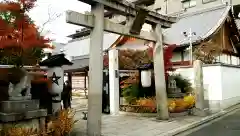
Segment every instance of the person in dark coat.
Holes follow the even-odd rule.
[[[64,85],[63,91],[62,94],[63,106],[65,109],[70,108],[71,108],[71,104],[72,94],[72,87],[69,81],[67,80]]]

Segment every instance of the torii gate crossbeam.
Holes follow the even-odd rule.
[[[124,35],[134,37],[140,39],[151,41],[157,42],[154,36],[151,33],[143,31],[139,34],[141,35],[136,35],[132,34],[129,32],[131,28],[123,25],[114,23],[108,20],[109,19],[104,19],[104,31],[110,32],[111,33],[115,33],[120,35]],[[95,18],[94,17],[93,15],[88,15],[82,14],[74,11],[70,11],[70,10],[66,12],[66,22],[68,23],[82,26],[92,28],[95,26],[94,23]]]
[[[144,7],[136,5],[125,0],[79,0],[79,1],[92,5],[97,3],[102,4],[103,4],[106,10],[112,10],[119,14],[127,16],[129,16],[129,15],[134,17],[137,16],[137,13],[139,9],[144,9],[149,11],[148,15],[146,18],[146,23],[153,24],[162,24],[160,25],[164,28],[168,28],[172,25],[171,24],[176,22],[176,18],[174,17],[170,17],[163,15],[160,14],[152,11],[150,11]]]

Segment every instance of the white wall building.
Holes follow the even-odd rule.
[[[237,104],[240,103],[240,90],[239,92],[240,87],[239,80],[240,80],[240,76],[237,76],[238,75],[240,74],[240,68],[239,66],[235,66],[222,64],[214,64],[212,65],[205,65],[203,68],[203,76],[204,92],[204,96],[206,104],[205,106],[210,109],[211,112],[217,112],[224,109]],[[175,72],[180,74],[184,77],[190,80],[194,87],[193,81],[194,79],[194,75],[193,68],[178,68]]]

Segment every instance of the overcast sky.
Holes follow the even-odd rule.
[[[53,16],[54,18],[54,14],[62,14],[62,16],[44,26],[45,30],[50,30],[51,32],[48,36],[53,39],[56,39],[57,42],[66,42],[67,40],[66,36],[75,32],[76,30],[82,28],[80,27],[75,25],[67,24],[65,20],[65,11],[68,10],[72,10],[83,13],[86,11],[90,11],[90,6],[77,0],[39,0],[37,1],[37,5],[30,13],[31,18],[36,21],[36,24],[41,26],[42,24],[48,20],[48,9],[50,9],[50,12]]]

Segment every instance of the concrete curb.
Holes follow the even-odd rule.
[[[120,115],[130,116],[145,117],[156,117],[157,115],[157,113],[140,113],[128,112],[124,112],[120,111],[119,114]],[[170,113],[170,117],[179,117],[189,115],[189,112],[187,111],[183,111],[185,112],[175,113]]]
[[[170,131],[164,133],[159,136],[173,136],[179,134],[188,130],[202,125],[208,122],[218,118],[222,117],[222,116],[232,112],[240,108],[240,104],[233,106],[227,109],[211,115],[203,118],[199,121],[194,122],[190,124],[180,127],[176,129],[174,129]]]

